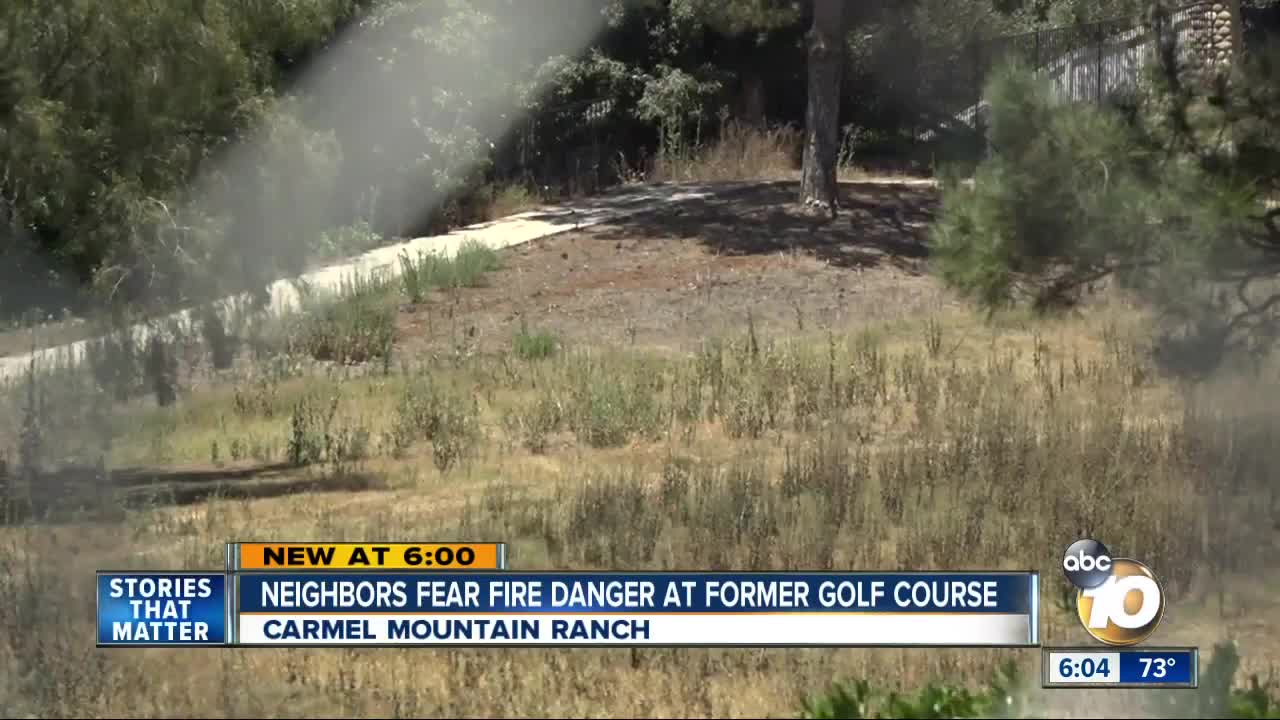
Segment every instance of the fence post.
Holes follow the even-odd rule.
[[[982,105],[984,98],[983,86],[984,74],[981,59],[981,43],[975,39],[972,44],[971,49],[973,68],[974,92],[975,100],[973,125],[977,154],[980,158],[986,151],[986,140],[982,125]]]
[[[1038,29],[1034,31],[1034,50],[1033,69],[1039,70],[1041,62],[1040,57],[1041,31]]]
[[[1167,36],[1166,15],[1163,3],[1157,3],[1154,12],[1154,38],[1151,44],[1153,55],[1152,61],[1159,63],[1163,62],[1165,55],[1166,44],[1168,40]]]
[[[1095,72],[1095,78],[1097,86],[1097,103],[1101,105],[1104,97],[1103,78],[1104,54],[1104,26],[1099,25],[1097,36],[1097,66]]]
[[[1067,77],[1067,98],[1069,102],[1076,102],[1077,98],[1075,92],[1076,61],[1078,57],[1077,51],[1072,50],[1067,53],[1067,60],[1065,70]],[[1070,41],[1067,46],[1070,47]]]

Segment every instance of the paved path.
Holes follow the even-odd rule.
[[[354,258],[323,267],[303,275],[299,279],[314,290],[337,290],[342,281],[357,272],[363,274],[379,271],[398,273],[398,257],[403,251],[415,258],[419,252],[454,253],[464,240],[475,240],[496,249],[514,246],[567,231],[611,221],[658,208],[667,203],[704,199],[750,185],[741,182],[711,185],[677,184],[652,185],[629,188],[562,206],[547,207],[456,230],[444,235],[418,238],[379,248]],[[81,359],[90,339],[73,343],[0,358],[0,381],[20,377],[30,365],[34,355],[38,366]],[[299,298],[295,279],[282,279],[269,286],[272,309],[278,312],[296,306]],[[191,312],[187,309],[159,321],[175,320],[183,324],[191,322]],[[140,323],[131,329],[140,340],[146,339],[150,326]],[[220,300],[224,307],[231,305],[232,298]]]

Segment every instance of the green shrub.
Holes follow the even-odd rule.
[[[530,331],[522,319],[521,327],[513,338],[513,351],[516,356],[524,360],[535,360],[544,359],[555,354],[559,347],[559,340],[556,335],[547,331]]]
[[[299,467],[322,463],[332,475],[341,475],[349,473],[353,465],[368,456],[369,431],[362,423],[340,422],[338,415],[340,397],[337,393],[325,400],[320,396],[312,394],[300,398],[295,404],[290,419],[290,433],[286,444],[288,461],[292,466]],[[244,450],[233,445],[232,455],[235,460],[247,454]]]
[[[500,263],[497,253],[491,248],[478,241],[469,239],[462,242],[453,260],[453,275],[451,285],[455,287],[477,287],[484,284],[484,274],[500,269]]]
[[[574,362],[583,363],[571,393],[571,408],[568,418],[571,428],[580,441],[597,448],[621,446],[633,438],[652,439],[662,420],[662,412],[652,378],[646,377],[643,368],[629,368],[630,372],[608,372],[580,359]]]
[[[422,439],[431,440],[445,421],[445,401],[434,385],[429,380],[415,380],[407,385],[397,404],[395,417],[389,437],[393,455],[400,456],[415,442]]]
[[[448,407],[432,440],[432,456],[434,464],[441,473],[446,472],[471,453],[478,438],[479,431],[474,410],[462,403]]]
[[[479,435],[478,409],[460,393],[440,390],[427,377],[411,381],[406,387],[397,406],[395,419],[387,439],[393,455],[401,456],[416,442],[423,440],[432,442],[433,462],[441,472],[447,471],[461,459],[467,456],[474,447]]]
[[[523,445],[532,453],[540,454],[546,451],[550,435],[559,429],[563,421],[563,409],[555,397],[544,393],[531,403],[513,412],[508,420],[508,425],[520,438]]]
[[[462,287],[478,287],[483,285],[485,274],[500,268],[500,263],[496,252],[478,241],[468,239],[463,241],[455,255],[451,257],[420,251],[416,257],[410,257],[407,252],[402,252],[399,257],[401,285],[407,298],[416,305],[424,302],[429,292],[436,289],[446,289]]]
[[[490,189],[490,201],[487,216],[491,218],[499,218],[522,212],[539,205],[541,201],[537,194],[524,185],[508,184],[495,189]]]
[[[435,265],[435,257],[420,252],[416,259],[410,257],[406,252],[402,251],[399,257],[401,283],[405,294],[409,301],[415,305],[424,302],[432,287],[430,279],[430,274]]]
[[[339,399],[335,394],[327,408],[320,407],[317,399],[307,395],[296,402],[290,417],[290,433],[287,443],[287,457],[290,464],[298,468],[322,461],[324,456],[323,429],[331,424],[336,413]],[[234,460],[242,455],[233,444],[232,455]]]
[[[294,326],[290,334],[292,346],[317,360],[349,364],[384,359],[390,354],[395,335],[395,307],[390,298],[388,286],[379,279],[357,276],[344,282],[336,297],[305,298],[302,311],[294,320]]]

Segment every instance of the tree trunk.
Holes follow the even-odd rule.
[[[806,206],[835,215],[837,208],[837,183],[836,170],[839,136],[839,110],[844,41],[844,0],[814,0],[813,24],[808,34],[808,79],[806,123],[806,138],[801,181],[801,202]]]

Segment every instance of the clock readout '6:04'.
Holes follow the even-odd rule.
[[[1108,652],[1056,652],[1049,655],[1050,682],[1075,683],[1114,683],[1120,680],[1120,659],[1118,653]]]

